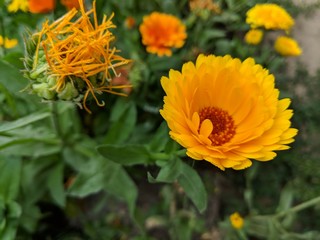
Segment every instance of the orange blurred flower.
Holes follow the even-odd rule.
[[[61,4],[65,6],[68,10],[71,10],[73,8],[79,9],[80,8],[79,1],[77,0],[61,0]]]
[[[128,16],[125,20],[125,24],[126,28],[131,29],[136,25],[136,21],[134,17],[130,16]]]
[[[206,9],[215,13],[220,13],[221,11],[221,10],[218,4],[213,2],[212,0],[189,0],[189,6],[191,11],[197,11]]]
[[[130,94],[132,90],[132,87],[129,78],[129,73],[132,67],[132,64],[121,67],[122,68],[117,69],[117,75],[114,77],[113,78],[111,82],[113,86],[128,86],[124,88],[122,88],[122,92],[123,92],[126,94]]]
[[[156,54],[159,56],[167,55],[165,56],[171,56],[172,54],[171,48],[181,48],[184,44],[186,37],[187,39],[186,29],[185,25],[176,17],[172,15],[156,12],[154,12],[149,15],[144,17],[139,29],[142,36],[142,43],[147,46],[146,50],[150,53]]]
[[[29,11],[32,13],[47,13],[53,11],[55,7],[55,0],[29,0]]]

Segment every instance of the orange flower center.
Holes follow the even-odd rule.
[[[219,108],[215,107],[206,107],[201,109],[199,113],[200,119],[200,126],[205,119],[209,119],[212,123],[213,127],[213,129],[210,135],[209,134],[209,138],[212,142],[212,146],[220,146],[230,141],[233,137],[235,135],[236,129],[233,118],[225,111]]]

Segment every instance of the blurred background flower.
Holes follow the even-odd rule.
[[[293,38],[285,36],[279,36],[276,40],[274,46],[275,50],[280,54],[284,56],[298,56],[302,54],[302,51],[296,40],[293,39]]]
[[[250,23],[251,28],[263,27],[267,29],[271,29],[276,30],[278,29],[285,30],[289,31],[294,24],[294,20],[286,10],[282,7],[276,4],[272,3],[266,3],[264,4],[256,4],[255,6],[248,10],[247,15],[246,21],[249,25]]]
[[[244,220],[238,212],[234,212],[236,213],[231,214],[229,218],[232,226],[236,229],[240,229],[243,228],[244,222]]]
[[[261,42],[263,38],[263,34],[264,34],[262,30],[258,29],[250,29],[245,35],[245,41],[249,44],[256,45],[260,43]]]
[[[73,8],[79,9],[80,7],[79,0],[61,0],[61,4],[65,6],[68,10],[71,10]]]
[[[34,14],[41,13],[47,13],[53,11],[55,7],[55,0],[28,0],[29,6],[29,11],[32,13],[36,13]]]
[[[10,39],[6,37],[4,39],[3,36],[0,35],[0,47],[3,46],[5,48],[14,48],[16,45],[17,47],[18,41],[17,39]]]
[[[139,28],[142,38],[142,43],[146,46],[146,50],[150,53],[156,54],[159,56],[172,56],[172,48],[181,48],[184,44],[185,40],[187,37],[185,25],[181,21],[181,20],[174,16],[166,13],[153,12],[149,15],[143,17],[143,21]]]
[[[28,5],[28,0],[12,0],[7,6],[7,10],[10,12],[17,12],[19,10],[26,12],[28,9],[29,3]]]

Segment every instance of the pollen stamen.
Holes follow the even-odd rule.
[[[109,83],[112,77],[111,73],[115,73],[115,68],[129,63],[130,61],[118,55],[116,48],[110,48],[110,43],[115,39],[109,29],[117,27],[111,21],[113,14],[108,18],[104,16],[101,25],[98,24],[95,2],[93,4],[93,9],[86,11],[82,0],[79,0],[80,10],[72,9],[64,16],[49,25],[48,21],[45,22],[41,31],[35,34],[38,38],[38,42],[35,54],[34,68],[37,66],[39,50],[43,48],[50,71],[48,74],[58,77],[56,84],[53,88],[57,93],[62,92],[68,81],[73,83],[72,76],[78,79],[82,79],[87,88],[80,91],[84,94],[83,101],[84,108],[90,113],[89,109],[85,106],[88,95],[91,94],[99,106],[105,104],[99,102],[95,95],[104,92],[115,94],[114,87]],[[80,12],[81,17],[73,21],[78,12]],[[92,14],[93,22],[89,19]],[[124,85],[122,88],[128,87]],[[117,95],[123,95],[122,93]]]
[[[209,138],[211,141],[213,146],[220,146],[228,142],[232,139],[236,132],[236,129],[233,118],[228,114],[228,112],[216,107],[206,107],[201,109],[199,113],[200,119],[200,126],[205,119],[209,119],[213,125],[213,129],[210,135],[209,134]]]

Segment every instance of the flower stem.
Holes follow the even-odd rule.
[[[297,212],[313,206],[319,203],[320,203],[320,196],[317,197],[302,203],[285,211],[280,212],[274,216],[276,217],[274,218],[280,218],[288,214]]]
[[[154,160],[161,160],[159,161],[164,160],[169,160],[170,158],[170,156],[168,154],[159,152],[160,153],[152,153],[151,158]]]
[[[50,102],[51,111],[52,119],[53,126],[55,130],[58,137],[62,140],[64,139],[63,136],[59,121],[58,117],[57,104],[56,102]]]
[[[237,231],[237,233],[241,240],[248,240],[248,239],[245,233],[244,233],[241,229]]]
[[[3,44],[0,46],[2,50],[3,55],[6,55],[5,42],[5,28],[3,22],[3,18],[4,17],[0,16],[0,31],[3,38]]]
[[[181,149],[181,150],[176,151],[176,155],[179,157],[185,157],[186,155],[186,150],[185,149]]]

